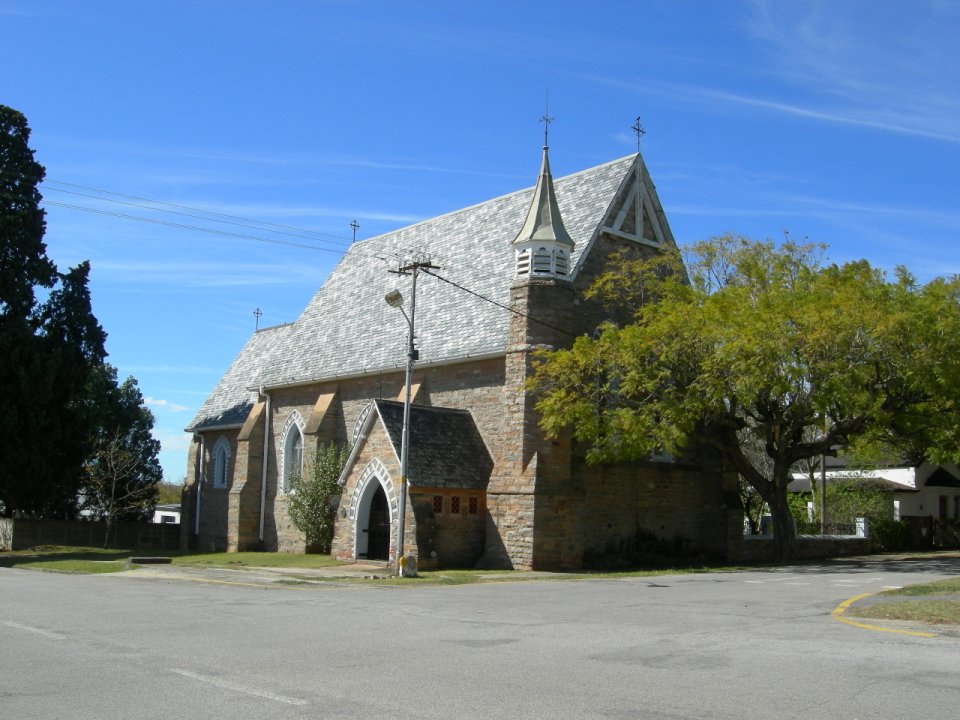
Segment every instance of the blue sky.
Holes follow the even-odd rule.
[[[630,127],[639,114],[646,130],[642,150],[678,243],[684,244],[729,231],[760,239],[790,236],[828,244],[833,261],[865,258],[886,269],[903,263],[922,279],[959,272],[960,204],[960,2],[928,0],[646,0],[577,2],[380,2],[353,0],[136,0],[0,0],[0,101],[28,115],[38,160],[47,167],[48,252],[61,269],[89,258],[95,312],[109,335],[108,351],[121,376],[134,375],[156,416],[166,480],[179,483],[185,475],[188,437],[181,431],[254,328],[254,308],[262,309],[261,326],[295,320],[350,240],[353,219],[361,239],[532,185],[538,170],[545,99],[549,92],[551,168],[559,176],[629,154],[637,148]],[[311,245],[320,250],[269,243],[212,231]]]

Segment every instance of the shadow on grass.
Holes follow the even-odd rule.
[[[4,552],[0,553],[0,567],[13,568],[20,566],[41,567],[45,564],[61,565],[65,562],[89,562],[126,561],[130,554],[129,550],[120,550],[116,549],[104,550],[93,548],[70,548],[51,546],[40,546],[27,550]]]

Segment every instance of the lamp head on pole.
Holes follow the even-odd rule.
[[[394,289],[387,293],[384,298],[388,305],[395,308],[402,307],[404,299],[399,290]]]

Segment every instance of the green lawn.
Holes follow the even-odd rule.
[[[321,568],[342,564],[327,555],[309,555],[286,553],[260,553],[254,552],[232,553],[192,553],[177,551],[143,550],[135,551],[116,549],[107,550],[85,547],[39,546],[32,549],[0,553],[0,567],[12,567],[25,569],[80,573],[95,573],[116,572],[129,569],[128,559],[132,556],[150,556],[171,557],[174,564],[181,566],[242,568],[265,567],[296,568]]]
[[[127,561],[131,553],[124,550],[106,550],[94,548],[82,548],[51,546],[40,546],[33,549],[0,553],[0,567],[16,568],[74,573],[105,573],[116,572],[128,569]]]
[[[302,568],[315,568],[334,567],[343,563],[333,559],[329,555],[259,552],[205,553],[179,553],[159,552],[155,554],[171,556],[175,565],[181,566],[238,568],[251,567]],[[154,554],[153,551],[145,551],[141,554]]]
[[[960,591],[960,577],[931,583],[908,586],[899,589],[886,591],[882,594],[884,598],[903,596],[910,597],[923,597],[923,600],[906,600],[898,602],[887,599],[864,607],[853,607],[847,614],[863,618],[911,621],[933,624],[960,624],[960,600],[956,599]]]

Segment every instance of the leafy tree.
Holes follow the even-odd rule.
[[[99,419],[96,448],[83,465],[82,508],[95,517],[104,519],[107,525],[106,544],[111,541],[116,520],[148,520],[152,513],[158,497],[158,485],[163,478],[158,456],[161,444],[150,435],[154,424],[153,414],[145,405],[136,380],[130,376],[120,385],[116,386],[116,370],[107,364],[100,372],[105,383],[113,386],[101,408],[103,413]]]
[[[332,503],[334,498],[339,498],[341,490],[338,480],[347,460],[348,453],[346,447],[331,444],[318,444],[314,458],[307,466],[303,474],[294,478],[291,485],[292,491],[288,509],[291,520],[296,528],[304,533],[308,548],[323,553],[330,553],[333,536],[336,508]]]
[[[711,446],[727,468],[737,472],[755,488],[772,511],[776,556],[783,559],[793,556],[795,534],[785,491],[796,463],[843,450],[879,447],[910,457],[948,458],[960,455],[960,278],[936,279],[922,286],[902,268],[891,279],[864,261],[835,265],[823,264],[821,246],[757,242],[727,235],[694,245],[685,268],[678,254],[649,260],[625,258],[594,287],[593,295],[608,301],[645,287],[644,302],[636,307],[632,323],[619,327],[608,323],[597,337],[578,337],[572,348],[547,354],[533,381],[544,428],[555,434],[571,426],[576,439],[588,443],[588,461],[642,458],[662,448],[678,456],[696,439]],[[750,447],[762,448],[763,462],[751,458]]]
[[[183,488],[183,484],[178,484],[166,482],[161,482],[157,487],[158,492],[157,499],[157,504],[180,504]]]

